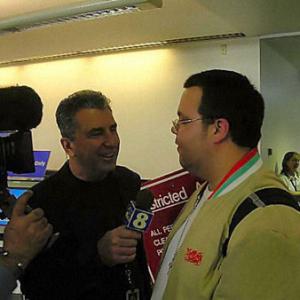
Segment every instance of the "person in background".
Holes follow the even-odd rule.
[[[165,244],[164,253],[152,295],[152,300],[197,300],[298,300],[300,293],[300,214],[297,206],[281,181],[274,173],[264,168],[257,147],[260,138],[264,112],[264,102],[262,97],[245,76],[232,71],[222,70],[211,70],[193,75],[187,79],[178,109],[178,118],[173,123],[172,131],[175,135],[180,164],[193,175],[206,180],[205,184],[192,195],[176,220]],[[246,198],[254,209],[240,221],[230,237],[229,228],[234,214]],[[259,190],[271,188],[277,201],[283,193],[288,199],[286,205],[267,205],[257,196]]]
[[[31,192],[27,192],[19,198],[14,207],[11,219],[5,229],[3,240],[3,246],[0,252],[0,299],[3,300],[10,299],[11,292],[16,288],[16,281],[36,254],[43,249],[52,233],[53,229],[44,216],[43,210],[39,208],[35,209],[25,216],[24,212],[28,201],[32,194]]]
[[[56,120],[62,136],[61,141],[62,146],[69,159],[58,172],[37,185],[33,187],[34,193],[30,203],[31,207],[41,207],[56,231],[60,232],[60,237],[49,250],[41,252],[30,264],[21,278],[21,291],[31,300],[77,300],[111,299],[115,300],[134,299],[148,299],[151,293],[149,276],[140,233],[126,229],[124,225],[125,213],[130,200],[134,200],[140,187],[140,177],[134,172],[124,167],[116,166],[120,142],[117,130],[117,124],[113,116],[109,101],[104,95],[99,92],[87,90],[74,93],[60,102],[56,112]]]
[[[300,155],[296,152],[287,152],[284,156],[282,163],[282,169],[280,173],[280,177],[283,181],[289,190],[293,192],[300,192],[300,177],[298,171]]]

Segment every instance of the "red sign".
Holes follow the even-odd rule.
[[[151,208],[154,213],[154,216],[150,225],[144,233],[144,243],[150,271],[153,281],[155,280],[159,265],[161,254],[162,256],[163,246],[177,216],[190,196],[195,190],[200,181],[184,170],[179,170],[153,180],[147,182],[143,185],[142,189],[146,188],[150,189],[154,196],[153,204]]]

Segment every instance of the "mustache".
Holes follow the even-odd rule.
[[[107,150],[102,150],[98,152],[98,155],[117,155],[119,151],[119,147],[112,147],[111,149]]]

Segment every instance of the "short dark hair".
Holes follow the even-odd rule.
[[[286,153],[285,153],[282,163],[282,169],[280,173],[281,174],[288,176],[289,176],[289,169],[287,165],[287,163],[294,155],[298,155],[298,153],[296,152],[288,152]]]
[[[75,136],[75,133],[77,126],[75,119],[75,114],[82,109],[89,108],[94,108],[102,110],[107,109],[111,110],[110,104],[110,100],[104,95],[100,92],[95,91],[91,90],[82,90],[72,94],[66,98],[61,101],[56,111],[56,121],[59,128],[62,136],[73,140]]]
[[[198,111],[204,116],[204,121],[208,124],[212,123],[215,119],[224,118],[229,122],[230,128],[230,135],[233,142],[239,146],[252,148],[256,147],[261,136],[261,130],[264,114],[264,101],[261,95],[250,82],[247,77],[232,71],[215,69],[195,74],[189,77],[184,84],[184,87],[187,88],[196,86],[202,88],[203,92],[202,101]]]

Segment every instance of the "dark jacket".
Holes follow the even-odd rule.
[[[117,265],[113,267],[106,267],[100,263],[96,246],[98,240],[109,230],[117,227],[123,223],[125,212],[129,201],[135,199],[136,194],[140,187],[140,179],[137,174],[123,167],[118,167],[103,180],[99,182],[85,182],[73,176],[67,162],[57,173],[44,181],[33,187],[34,194],[30,204],[33,208],[38,207],[43,209],[48,220],[54,227],[54,232],[60,232],[60,237],[51,248],[43,250],[30,264],[21,280],[21,290],[30,300],[107,299],[125,299],[125,295],[129,287],[124,265]],[[148,299],[150,295],[149,278],[142,244],[139,243],[137,257],[132,266],[135,285],[142,291],[142,299]]]

